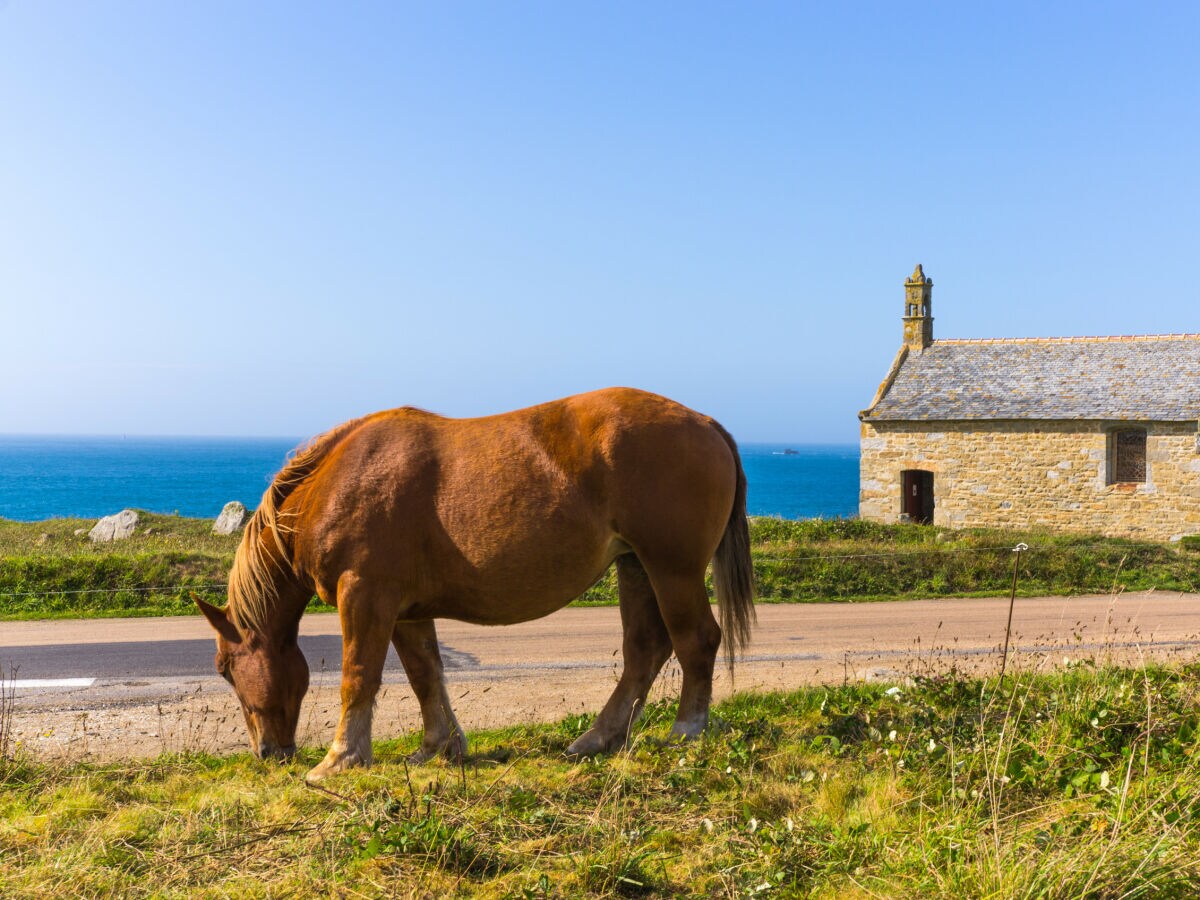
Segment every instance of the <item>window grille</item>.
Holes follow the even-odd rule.
[[[1146,479],[1146,431],[1142,429],[1123,429],[1112,433],[1112,452],[1111,483],[1144,483]]]

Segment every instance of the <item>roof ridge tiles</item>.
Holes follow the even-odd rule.
[[[1025,337],[1015,338],[963,338],[935,339],[933,345],[992,344],[1057,344],[1061,343],[1143,341],[1180,340],[1200,340],[1200,333],[1172,333],[1166,334],[1102,336]]]

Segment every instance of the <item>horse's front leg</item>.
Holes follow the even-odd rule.
[[[307,781],[314,782],[355,766],[368,766],[372,764],[371,729],[374,700],[380,686],[388,645],[397,611],[395,606],[368,589],[355,573],[347,572],[338,581],[337,598],[343,641],[341,694],[342,708],[334,739],[323,761],[308,773]]]
[[[393,630],[392,640],[420,706],[424,730],[424,735],[420,749],[409,757],[410,762],[417,763],[425,762],[439,753],[456,762],[464,757],[466,750],[466,738],[454,715],[446,688],[435,626],[432,620],[410,622],[398,622]]]

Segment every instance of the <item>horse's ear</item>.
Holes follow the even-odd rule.
[[[228,618],[224,610],[218,608],[208,603],[193,592],[192,597],[200,610],[215,630],[228,641],[235,643],[240,642],[242,638],[236,627]]]

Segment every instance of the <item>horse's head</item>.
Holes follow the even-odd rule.
[[[232,686],[241,706],[250,736],[252,751],[260,758],[287,758],[295,753],[295,735],[302,700],[308,688],[309,669],[293,634],[273,638],[250,631],[243,634],[228,617],[226,612],[196,597],[195,601],[217,633],[216,670]]]

